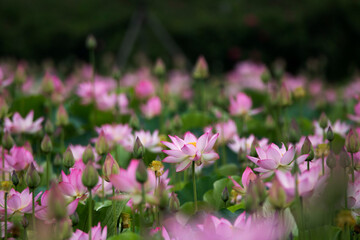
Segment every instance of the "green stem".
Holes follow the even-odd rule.
[[[325,173],[325,165],[324,154],[322,154],[322,175],[326,174]]]
[[[196,183],[195,168],[195,161],[193,161],[192,164],[192,170],[193,190],[194,200],[195,214],[197,211],[197,198]]]
[[[47,189],[49,189],[50,183],[50,170],[51,166],[50,157],[50,153],[47,153],[46,158],[46,175]]]
[[[222,145],[222,165],[225,165],[227,161],[226,147],[226,143],[224,142]]]
[[[347,196],[347,187],[345,187],[344,190],[344,197],[345,205],[345,209],[348,209]],[[346,174],[346,168],[344,168],[344,174],[346,184],[348,180],[347,172]]]
[[[5,212],[5,218],[4,222],[5,220],[4,227],[4,234],[5,238],[3,239],[7,240],[7,197],[8,193],[6,191],[4,196]]]
[[[3,167],[2,176],[2,180],[5,181],[5,170],[4,172],[5,166],[5,150],[3,146],[2,149],[2,169]]]
[[[353,153],[351,153],[351,163],[352,167],[351,165],[352,171],[352,182],[354,183],[355,178],[354,175],[354,168],[355,170],[354,164],[354,160]]]
[[[35,232],[35,190],[33,187],[32,192],[32,219],[33,229]]]
[[[140,230],[140,234],[143,235],[144,231],[144,216],[143,207],[145,207],[145,202],[146,204],[145,197],[145,189],[144,184],[141,185],[142,199],[140,205],[140,227],[139,225]]]
[[[93,71],[92,72],[92,76],[91,80],[93,84],[94,83],[95,75],[95,51],[96,50],[92,49],[90,51],[90,59],[93,70],[92,68]]]
[[[307,161],[307,169],[309,172],[310,168],[310,161]]]
[[[88,220],[89,228],[89,240],[93,239],[92,238],[91,227],[92,229],[92,193],[90,188],[88,189],[89,193],[89,203],[88,216],[89,222]]]

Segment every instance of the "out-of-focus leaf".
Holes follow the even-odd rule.
[[[237,164],[227,164],[225,165],[224,165],[217,169],[216,173],[222,176],[229,176],[238,174],[239,170],[239,168],[235,165]]]
[[[142,239],[141,236],[133,232],[128,231],[128,232],[123,233],[113,236],[107,239],[110,240],[138,240]]]
[[[183,131],[187,131],[198,128],[202,128],[210,124],[211,122],[211,118],[209,115],[209,114],[201,112],[189,112],[182,115],[181,114],[182,125]]]

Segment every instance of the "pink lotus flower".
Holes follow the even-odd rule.
[[[63,172],[61,172],[61,177],[62,181],[57,185],[66,198],[70,201],[77,199],[81,201],[85,200],[88,196],[88,189],[83,185],[82,180],[82,170],[80,169],[71,168],[69,173],[71,174],[67,175]],[[93,191],[96,191],[101,185],[100,180],[97,185],[93,189]]]
[[[228,178],[232,180],[233,184],[234,184],[233,189],[243,195],[247,193],[246,192],[250,182],[253,181],[255,181],[257,177],[253,171],[252,171],[250,167],[247,167],[243,173],[242,176],[241,183],[242,181],[242,186],[238,183],[230,176]]]
[[[107,236],[107,226],[105,226],[102,230],[101,228],[100,221],[97,226],[91,228],[91,240],[106,240]],[[88,233],[84,233],[84,232],[78,229],[77,229],[70,239],[71,240],[89,240],[89,236]]]
[[[161,103],[160,98],[156,96],[149,99],[146,104],[141,105],[141,110],[144,116],[149,119],[153,118],[155,116],[160,115],[162,107]]]
[[[21,193],[16,191],[12,188],[8,194],[7,203],[7,212],[8,216],[16,212],[19,212],[23,214],[26,213],[31,213],[32,211],[32,193],[30,193],[29,188],[25,188]],[[5,205],[4,198],[5,192],[1,190],[0,193],[0,211],[1,215],[4,215],[5,211]],[[35,201],[40,197],[41,193],[40,191],[35,197]],[[37,206],[37,203],[35,202],[35,206]]]
[[[28,114],[25,119],[21,117],[21,115],[17,112],[13,115],[12,122],[9,118],[5,118],[4,127],[5,130],[8,131],[12,133],[27,133],[32,134],[38,132],[42,128],[41,124],[43,120],[43,117],[41,117],[34,122],[33,121],[34,112],[32,109]]]
[[[188,99],[190,98],[192,93],[191,90],[191,80],[190,76],[186,73],[180,71],[174,70],[169,73],[169,81],[165,84],[166,93],[173,96],[179,96],[184,99]]]
[[[254,140],[255,140],[255,136],[251,134],[248,138],[245,137],[241,138],[237,135],[234,136],[228,146],[231,150],[237,154],[241,151],[245,153],[246,154],[250,154],[252,145]],[[268,139],[262,138],[264,139],[259,140],[258,143],[260,148],[264,148],[266,147],[268,143]]]
[[[307,197],[311,196],[319,180],[321,172],[321,167],[319,164],[317,167],[313,167],[306,171],[302,172],[302,174],[298,175],[298,190],[299,196],[306,197]],[[280,184],[281,184],[289,198],[293,198],[295,195],[295,177],[289,172],[276,171],[276,176]]]
[[[134,145],[137,137],[140,140],[145,149],[149,150],[150,152],[157,153],[161,152],[162,148],[160,142],[159,134],[158,130],[155,130],[151,135],[150,131],[139,130],[141,131],[136,131],[134,135],[129,135],[125,140],[123,144],[123,145],[127,151],[133,151]]]
[[[192,161],[211,162],[217,160],[220,156],[212,149],[219,135],[218,133],[212,136],[211,136],[209,131],[205,133],[197,139],[192,133],[188,132],[184,135],[184,139],[181,139],[177,136],[169,136],[173,143],[163,141],[161,142],[171,150],[163,150],[164,154],[165,153],[169,155],[162,161],[169,163],[177,163],[176,171],[178,172],[187,169],[191,165]]]
[[[34,160],[32,153],[29,151],[24,147],[20,147],[14,146],[10,151],[10,155],[5,155],[5,158],[8,168],[4,170],[6,170],[10,172],[14,170],[19,171],[27,169],[32,162],[38,171],[40,170],[38,165],[37,164]]]
[[[116,189],[117,189],[124,193],[115,197],[121,199],[130,199],[131,203],[137,205],[142,201],[142,197],[141,184],[136,181],[136,171],[140,160],[132,159],[127,169],[127,170],[120,168],[120,173],[116,174],[110,176],[110,181]],[[155,199],[154,192],[156,184],[156,176],[152,170],[148,169],[148,179],[144,185],[146,196],[146,201],[149,202],[154,203],[158,200]],[[168,171],[164,171],[166,172],[160,177],[160,181],[162,181],[166,187],[171,179],[167,179]]]
[[[221,218],[220,219],[214,216],[210,215],[208,215],[205,219],[203,223],[204,224],[198,224],[197,226],[200,231],[199,238],[197,239],[215,239],[222,239],[224,240],[229,239],[229,240],[234,238],[234,230],[235,230],[233,226],[227,219]]]
[[[0,66],[0,87],[3,88],[8,86],[13,82],[13,78],[11,77],[5,77],[5,75],[3,70]]]
[[[77,95],[81,97],[83,105],[84,104],[88,104],[94,100],[98,98],[100,98],[104,95],[106,95],[116,87],[116,83],[111,79],[107,79],[96,76],[95,80],[93,83],[89,81],[80,83],[77,90]]]
[[[130,128],[128,124],[104,124],[106,125],[102,125],[99,129],[97,126],[96,131],[99,135],[103,130],[105,137],[110,145],[111,146],[115,144],[120,144],[124,146],[126,146],[128,139],[131,135],[131,133],[132,129]]]
[[[135,92],[136,96],[143,99],[144,98],[150,97],[150,96],[154,95],[155,91],[155,88],[153,84],[150,80],[144,79],[138,82],[135,88]]]
[[[49,218],[48,209],[48,202],[49,190],[48,190],[43,193],[43,194],[40,201],[41,205],[42,206],[37,206],[35,210],[35,214],[36,218],[37,218],[44,221],[49,224],[51,224],[55,222],[56,220],[53,218]],[[67,208],[67,215],[69,216],[73,214],[75,212],[78,205],[79,199],[76,199],[68,203]]]
[[[359,102],[355,105],[354,109],[355,115],[350,114],[349,113],[348,118],[351,120],[358,123],[360,122],[360,102]]]
[[[334,124],[331,124],[330,120],[328,123],[328,126],[331,126],[334,133],[337,133],[344,137],[345,137],[350,128],[350,126],[349,125],[345,123],[340,121],[341,120],[337,120]],[[315,135],[322,136],[323,132],[322,128],[320,126],[318,121],[316,121],[314,122],[315,130]],[[327,130],[326,128],[325,130]]]
[[[259,147],[255,148],[259,158],[257,158],[251,156],[247,156],[249,160],[250,160],[260,167],[253,169],[256,171],[261,173],[264,178],[271,176],[276,170],[288,171],[292,168],[294,161],[295,154],[295,150],[292,146],[287,150],[283,143],[281,150],[277,145],[272,143],[272,144],[268,146],[265,150]],[[307,158],[308,154],[299,156],[296,160],[299,165]]]
[[[120,114],[128,114],[130,110],[128,109],[129,101],[126,95],[127,94],[122,93],[117,96],[117,102],[120,112]]]
[[[120,111],[121,114],[125,114],[129,113],[128,104],[128,100],[125,94],[116,95],[115,93],[107,93],[109,94],[104,94],[99,96],[95,99],[96,101],[97,108],[104,111],[107,110],[111,110],[116,108],[114,107],[118,107]]]
[[[244,93],[241,92],[237,94],[235,98],[230,97],[230,103],[229,110],[230,114],[235,116],[252,115],[259,113],[260,111],[259,109],[253,110],[251,110],[252,106],[252,101],[250,97]]]
[[[219,142],[223,144],[227,143],[230,140],[237,134],[237,129],[236,125],[234,121],[230,119],[226,122],[222,122],[215,125],[216,132],[219,133]]]
[[[73,154],[75,161],[82,161],[82,157],[84,152],[86,148],[86,146],[78,145],[74,145],[70,144],[69,147],[70,149]],[[95,157],[95,161],[100,157],[97,154],[95,149],[93,147],[93,152]]]

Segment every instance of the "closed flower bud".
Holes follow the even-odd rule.
[[[332,169],[336,167],[336,164],[337,160],[335,155],[333,151],[330,151],[329,155],[327,156],[326,163],[329,168]]]
[[[229,192],[227,187],[226,186],[222,192],[221,198],[224,203],[226,203],[229,199]]]
[[[281,89],[280,87],[279,100],[278,98],[279,102],[279,105],[282,106],[287,106],[291,105],[292,101],[291,100],[291,93],[288,89],[285,84],[282,84]]]
[[[55,87],[50,75],[48,74],[46,74],[43,78],[41,85],[42,92],[46,94],[52,94],[55,88]]]
[[[18,65],[18,66],[15,73],[14,79],[14,83],[18,85],[19,85],[23,84],[26,80],[27,76],[26,75],[25,69],[23,65]]]
[[[11,178],[12,182],[15,187],[19,184],[19,179],[17,174],[15,170],[12,172]]]
[[[63,105],[60,105],[56,114],[56,125],[59,126],[64,126],[68,125],[69,121],[69,118],[67,112],[64,107]]]
[[[65,152],[63,156],[63,163],[66,168],[71,168],[75,164],[75,160],[72,152],[70,148],[71,147],[68,147]]]
[[[6,131],[3,136],[2,139],[2,145],[6,150],[10,150],[14,145],[14,141],[11,135],[8,131]]]
[[[328,119],[325,113],[323,112],[320,117],[319,122],[319,126],[323,129],[325,129],[328,125]]]
[[[136,138],[133,150],[133,154],[136,159],[142,159],[143,155],[145,151],[145,149],[143,145],[138,137],[136,137]]]
[[[104,178],[107,182],[110,182],[110,176],[114,174],[118,174],[120,171],[119,165],[118,164],[114,159],[110,153],[108,153],[104,162],[102,169],[103,174]]]
[[[136,172],[136,179],[139,183],[143,184],[147,181],[148,177],[147,169],[143,161],[141,160],[140,159]]]
[[[83,164],[87,164],[89,161],[92,162],[95,160],[95,155],[94,157],[93,149],[90,144],[88,144],[84,151],[82,157],[82,161],[85,163]]]
[[[208,77],[209,76],[208,65],[204,57],[202,56],[200,56],[197,61],[193,72],[193,78],[196,79],[204,79]]]
[[[267,69],[265,69],[261,75],[261,79],[263,83],[267,84],[271,79],[271,74],[269,70]]]
[[[344,148],[340,153],[339,158],[339,162],[341,167],[346,168],[350,166],[350,158],[348,154],[345,150]]]
[[[95,37],[92,34],[88,36],[86,40],[86,47],[89,49],[95,49],[97,46],[97,42]]]
[[[83,185],[89,189],[91,189],[95,187],[99,180],[99,176],[97,171],[91,162],[88,162],[82,174],[82,181]]]
[[[278,180],[275,179],[273,182],[271,187],[269,191],[269,201],[274,208],[280,210],[280,209],[284,209],[286,206],[286,194],[284,190],[279,183]]]
[[[51,121],[48,119],[45,124],[45,130],[46,134],[50,135],[53,134],[54,130],[54,127]]]
[[[327,131],[327,135],[326,136],[328,141],[331,142],[334,140],[334,134],[332,130],[331,126],[329,126]]]
[[[157,59],[156,63],[154,67],[154,74],[158,77],[162,77],[166,74],[165,73],[166,70],[165,65],[161,58]]]
[[[48,216],[50,219],[54,218],[57,220],[61,220],[67,217],[67,202],[62,192],[59,188],[57,184],[52,184],[52,185],[49,191],[48,202]]]
[[[99,155],[103,155],[108,153],[109,151],[109,146],[107,140],[103,131],[101,131],[99,136],[95,144],[95,147],[96,151]]]
[[[58,167],[62,165],[63,161],[63,160],[60,154],[56,154],[55,158],[54,159],[54,166]]]
[[[302,155],[307,154],[309,154],[306,160],[306,161],[310,161],[313,160],[314,156],[314,150],[311,142],[308,137],[306,137],[301,149],[301,153]]]
[[[7,115],[9,107],[8,106],[5,100],[3,99],[5,98],[0,97],[0,119],[4,118]]]
[[[359,140],[359,136],[358,136],[357,132],[352,129],[351,128],[347,136],[346,137],[345,143],[346,149],[349,153],[354,153],[359,152],[360,144]]]
[[[34,164],[32,162],[31,164],[28,168],[25,177],[25,181],[27,185],[30,189],[34,189],[38,187],[40,183],[40,177],[38,173],[35,168]]]
[[[170,211],[174,212],[179,210],[180,206],[180,202],[177,196],[178,195],[173,192],[172,192],[170,196],[169,203],[169,207]]]
[[[45,153],[50,153],[53,149],[52,141],[51,140],[49,136],[47,135],[45,135],[41,143],[41,150]]]

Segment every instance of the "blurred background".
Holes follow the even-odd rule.
[[[38,0],[1,0],[0,5],[0,58],[14,58],[40,63],[48,59],[58,64],[72,64],[78,60],[88,61],[88,52],[85,46],[85,38],[92,33],[98,39],[97,57],[99,65],[119,61],[119,53],[127,31],[131,28],[132,17],[139,9],[148,16],[152,16],[153,22],[146,18],[133,47],[125,44],[125,49],[129,49],[129,57],[126,63],[127,68],[136,67],[141,62],[152,61],[161,56],[170,66],[180,59],[175,57],[174,52],[180,52],[192,65],[199,55],[204,55],[208,62],[212,74],[222,73],[233,68],[236,62],[246,59],[264,62],[269,65],[279,58],[285,60],[287,69],[295,75],[313,63],[321,64],[329,81],[340,81],[355,74],[360,64],[360,0],[305,0],[299,1],[277,0],[155,0],[144,1],[126,0],[64,0],[60,1]],[[161,36],[163,43],[159,38],[159,31]]]

